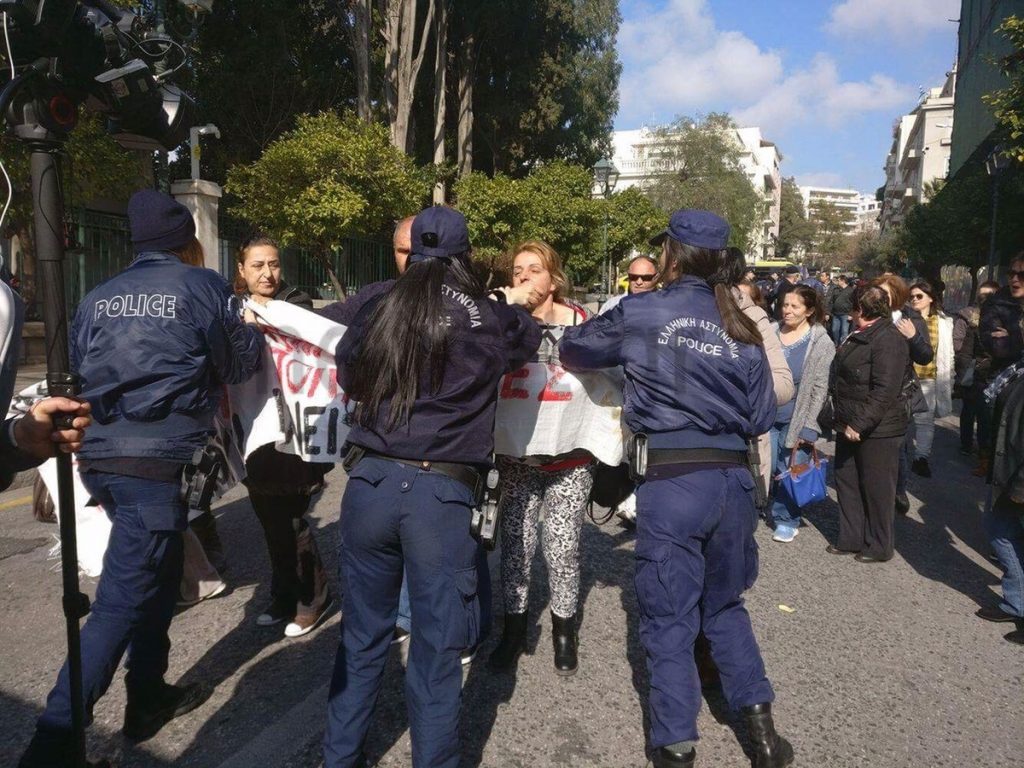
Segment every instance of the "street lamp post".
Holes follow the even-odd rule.
[[[602,158],[595,163],[592,169],[595,183],[600,195],[605,199],[604,211],[603,244],[603,275],[604,291],[606,299],[611,295],[613,280],[611,276],[612,264],[611,266],[608,242],[609,214],[609,201],[619,177],[619,171],[609,159]]]
[[[990,244],[986,280],[993,280],[996,264],[996,233],[999,197],[1000,177],[1005,169],[1009,166],[1010,160],[1004,153],[1004,146],[1000,144],[991,151],[986,161],[986,170],[992,178],[992,212],[990,230]]]

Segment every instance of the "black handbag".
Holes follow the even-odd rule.
[[[594,480],[590,495],[590,514],[595,523],[602,524],[610,519],[613,511],[635,491],[636,485],[629,475],[628,465],[624,463],[612,466],[598,462],[595,468]],[[609,510],[609,514],[599,522],[593,515],[593,508],[595,504]]]

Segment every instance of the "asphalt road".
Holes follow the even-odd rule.
[[[772,543],[768,530],[760,528],[761,578],[748,595],[748,606],[777,695],[776,723],[795,746],[798,766],[861,767],[974,766],[992,768],[1019,766],[1024,752],[1024,650],[1001,639],[1012,626],[987,624],[972,616],[978,605],[994,603],[998,581],[980,525],[984,484],[969,474],[970,462],[956,453],[955,419],[947,419],[936,432],[935,478],[911,482],[911,515],[897,521],[897,556],[887,565],[865,565],[823,551],[838,527],[834,500],[815,506],[795,543]],[[257,522],[243,494],[235,491],[216,508],[230,560],[230,593],[182,612],[173,623],[170,680],[203,681],[217,688],[205,706],[167,726],[156,738],[134,748],[119,736],[124,703],[122,672],[97,706],[89,741],[91,754],[113,756],[123,767],[294,768],[318,765],[326,690],[338,638],[339,616],[302,640],[285,641],[279,628],[259,629],[253,621],[268,600],[269,568]],[[553,674],[544,565],[536,563],[531,604],[533,654],[522,659],[517,676],[492,674],[479,661],[469,669],[463,692],[464,765],[500,768],[563,766],[614,768],[646,765],[643,711],[647,687],[632,580],[634,535],[612,523],[602,528],[588,523],[584,529],[580,672],[567,680]],[[47,554],[55,527],[32,522],[22,489],[0,495],[0,766],[14,766],[65,654],[58,570]],[[392,654],[369,743],[371,761],[384,768],[411,764],[401,660]],[[714,699],[701,712],[699,766],[748,766],[741,729]],[[335,470],[313,512],[321,548],[333,568],[342,471]],[[492,635],[481,657],[498,641]]]

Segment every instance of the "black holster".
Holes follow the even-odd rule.
[[[753,478],[754,490],[754,499],[756,508],[760,510],[766,509],[768,505],[768,495],[764,475],[760,470],[760,452],[758,446],[758,440],[756,437],[747,439],[747,450],[748,466]]]

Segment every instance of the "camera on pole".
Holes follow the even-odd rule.
[[[58,160],[67,136],[75,127],[80,106],[105,115],[110,133],[125,147],[174,150],[187,136],[195,116],[195,101],[170,81],[187,63],[188,51],[155,23],[103,0],[0,0],[0,49],[5,57],[0,74],[0,116],[9,131],[30,148],[34,231],[46,337],[48,394],[74,397],[80,392],[77,377],[68,370],[68,323],[63,270],[66,239]],[[88,613],[89,603],[79,586],[71,456],[57,452],[58,503],[62,549],[63,609],[67,626],[68,662],[77,766],[85,766],[85,748],[79,622]],[[183,2],[193,13],[212,4],[212,0]],[[57,428],[69,426],[57,420]]]

